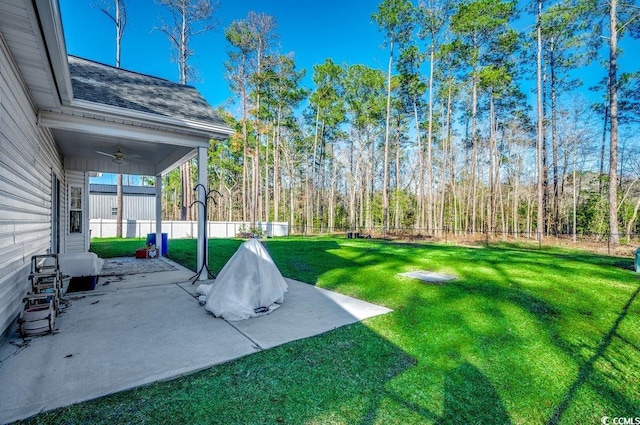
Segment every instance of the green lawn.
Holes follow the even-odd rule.
[[[33,417],[33,423],[193,423],[248,424],[276,423],[337,424],[437,423],[528,424],[599,424],[602,417],[640,417],[640,279],[632,270],[632,260],[558,249],[530,250],[514,245],[479,247],[322,238],[296,238],[268,239],[267,247],[283,275],[392,308],[395,312],[318,336],[262,352],[191,375]],[[211,240],[210,245],[211,268],[215,274],[240,244],[239,240]],[[459,279],[439,286],[397,276],[402,272],[422,269],[458,275]],[[172,240],[168,255],[194,269],[195,240]],[[91,248],[103,254],[114,240],[96,241]]]

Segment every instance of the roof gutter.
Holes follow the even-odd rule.
[[[151,123],[163,128],[176,131],[186,131],[193,134],[197,134],[209,138],[218,138],[225,137],[234,133],[234,130],[226,126],[205,123],[200,121],[181,119],[143,112],[83,100],[73,99],[68,107],[62,107],[61,113],[68,115],[78,115],[78,113],[84,113],[100,115],[110,119],[128,121],[137,126],[147,125]]]
[[[56,0],[34,0],[42,34],[45,42],[49,61],[53,72],[60,100],[63,105],[68,105],[73,98],[73,92],[72,88],[66,49],[58,1]]]

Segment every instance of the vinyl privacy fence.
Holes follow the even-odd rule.
[[[242,232],[246,232],[250,227],[250,222],[241,222],[207,221],[207,236],[210,238],[225,238],[236,237]],[[166,233],[169,239],[193,238],[197,238],[197,221],[162,221],[162,233]],[[146,238],[147,234],[151,233],[155,233],[155,220],[125,220],[123,224],[123,237],[128,238]],[[116,219],[90,219],[90,230],[92,238],[107,238],[116,236]],[[285,236],[289,235],[289,223],[285,222],[268,222],[264,223],[256,223],[256,227],[262,229],[263,234],[269,237]]]

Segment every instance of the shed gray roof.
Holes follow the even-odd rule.
[[[151,186],[137,186],[123,185],[123,194],[130,195],[138,195],[155,196],[155,187]],[[104,184],[90,183],[90,193],[97,194],[95,193],[110,194],[117,194],[117,186],[113,184]]]
[[[69,55],[68,59],[74,98],[122,108],[174,118],[183,119],[221,126],[227,126],[199,92],[193,87],[99,63],[78,57]]]

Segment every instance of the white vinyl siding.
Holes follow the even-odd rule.
[[[67,210],[69,214],[65,215],[64,221],[64,225],[66,236],[66,241],[65,252],[69,253],[74,252],[84,252],[88,251],[90,238],[89,239],[88,202],[88,175],[83,172],[66,170],[66,174]],[[80,213],[79,231],[71,226],[71,210]],[[71,194],[79,189],[81,199],[72,199]]]
[[[47,253],[51,248],[52,172],[62,178],[62,161],[49,129],[38,127],[36,109],[2,36],[0,34],[0,336],[18,315],[27,286],[31,255]],[[64,193],[62,193],[61,205],[65,206]],[[65,211],[63,206],[60,213],[64,217]],[[61,244],[65,236],[61,235]]]

